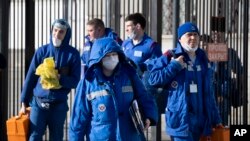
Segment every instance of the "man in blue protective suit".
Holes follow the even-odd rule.
[[[125,55],[137,64],[139,74],[143,74],[144,71],[146,71],[146,67],[145,62],[150,59],[159,57],[163,54],[162,53],[161,49],[158,43],[156,42],[150,37],[145,33],[146,21],[145,17],[140,13],[133,13],[135,14],[128,15],[125,20],[125,30],[128,36],[128,39],[124,40],[123,44],[122,45]]]
[[[198,47],[199,41],[199,31],[196,25],[190,22],[186,22],[178,28],[178,42],[177,47],[164,53],[160,58],[153,60],[147,65],[150,72],[149,83],[154,86],[160,86],[166,89],[165,93],[167,96],[167,105],[165,109],[166,121],[166,133],[171,136],[172,141],[199,141],[201,136],[205,136],[209,139],[212,132],[212,128],[215,127],[222,128],[221,119],[219,115],[214,96],[212,81],[213,72],[205,52]]]
[[[76,94],[71,117],[69,131],[69,139],[72,141],[80,141],[84,140],[84,136],[86,136],[87,140],[94,141],[141,141],[140,137],[133,123],[129,110],[133,100],[136,99],[141,110],[141,112],[144,118],[143,122],[146,130],[151,125],[155,125],[158,120],[157,108],[154,99],[147,93],[145,88],[134,67],[130,65],[118,43],[111,38],[102,38],[95,41],[92,48],[96,51],[91,52],[89,60],[89,66],[83,79],[81,79],[77,87]]]
[[[135,14],[128,15],[125,20],[125,29],[128,36],[128,39],[124,40],[123,44],[122,45],[125,55],[129,58],[135,63],[137,67],[137,71],[141,78],[142,78],[143,82],[147,89],[150,94],[155,95],[157,92],[157,88],[154,88],[149,85],[147,79],[148,81],[148,75],[147,71],[146,62],[151,59],[159,57],[162,55],[162,52],[159,44],[156,42],[150,37],[145,33],[146,21],[145,17],[140,13],[133,13]]]
[[[80,64],[81,66],[80,54],[77,50],[69,44],[71,36],[71,29],[67,21],[63,19],[56,19],[52,25],[50,40],[50,43],[38,48],[34,55],[27,74],[24,84],[21,96],[21,101],[22,105],[20,113],[26,113],[26,107],[31,106],[30,117],[30,132],[29,141],[41,141],[44,134],[48,125],[49,131],[49,140],[58,141],[63,141],[63,129],[66,116],[68,109],[68,102],[67,104],[68,95],[73,87],[75,89],[80,79]],[[38,74],[38,68],[42,70]],[[46,72],[46,74],[40,74]],[[50,58],[50,62],[48,61]]]
[[[102,20],[97,18],[95,18],[87,22],[87,26],[86,27],[88,33],[89,34],[85,36],[85,43],[83,48],[83,52],[81,56],[82,62],[83,64],[87,65],[89,58],[90,53],[92,49],[92,46],[95,40],[101,38],[105,37],[109,37],[113,39],[118,42],[119,45],[121,45],[123,41],[120,38],[111,28],[105,28],[105,26]]]

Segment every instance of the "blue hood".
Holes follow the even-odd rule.
[[[120,45],[115,41],[111,38],[107,38],[109,37],[105,38],[97,39],[94,43],[92,47],[92,51],[91,51],[89,60],[88,65],[90,70],[95,64],[98,64],[105,55],[111,52],[117,52],[119,56],[119,61],[121,62],[125,60],[125,55]]]
[[[117,52],[119,57],[119,64],[124,63],[126,59],[125,55],[121,47],[114,39],[107,37],[103,38],[101,38],[96,40],[93,45],[92,48],[90,55],[89,61],[88,62],[88,66],[89,66],[87,70],[85,75],[87,79],[91,79],[93,75],[93,71],[92,70],[96,68],[102,59],[107,54],[111,52]]]

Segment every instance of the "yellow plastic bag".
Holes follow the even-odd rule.
[[[48,57],[50,58],[45,58],[42,64],[41,64],[37,67],[36,72],[35,74],[40,76],[41,77],[41,81],[40,82],[43,88],[46,89],[57,89],[61,88],[61,85],[59,84],[58,75],[58,70],[55,69],[55,63],[53,57]]]

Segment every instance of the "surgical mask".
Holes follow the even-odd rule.
[[[52,41],[54,46],[56,47],[60,47],[60,46],[62,42],[62,40],[55,38],[53,38]]]
[[[182,48],[183,47],[185,51],[190,52],[195,52],[198,48],[198,46],[194,47],[195,48],[190,47],[187,43],[183,43],[185,44],[182,44]]]
[[[128,38],[133,39],[134,39],[136,35],[135,30],[133,30],[128,36]]]
[[[113,71],[119,62],[119,60],[118,55],[114,55],[112,56],[106,57],[102,59],[102,64],[104,68],[108,70]]]

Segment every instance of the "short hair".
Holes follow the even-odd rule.
[[[91,25],[94,26],[95,29],[99,27],[103,29],[105,28],[104,22],[100,19],[96,18],[93,19],[88,21],[87,24],[87,25]]]
[[[132,21],[134,25],[138,24],[139,23],[141,25],[142,29],[145,29],[146,24],[146,20],[144,16],[140,13],[136,13],[128,15],[125,19],[125,22],[130,21]]]
[[[70,26],[68,22],[64,19],[57,19],[53,22],[52,26],[52,30],[55,26],[56,27],[67,30],[69,27],[70,29]]]

